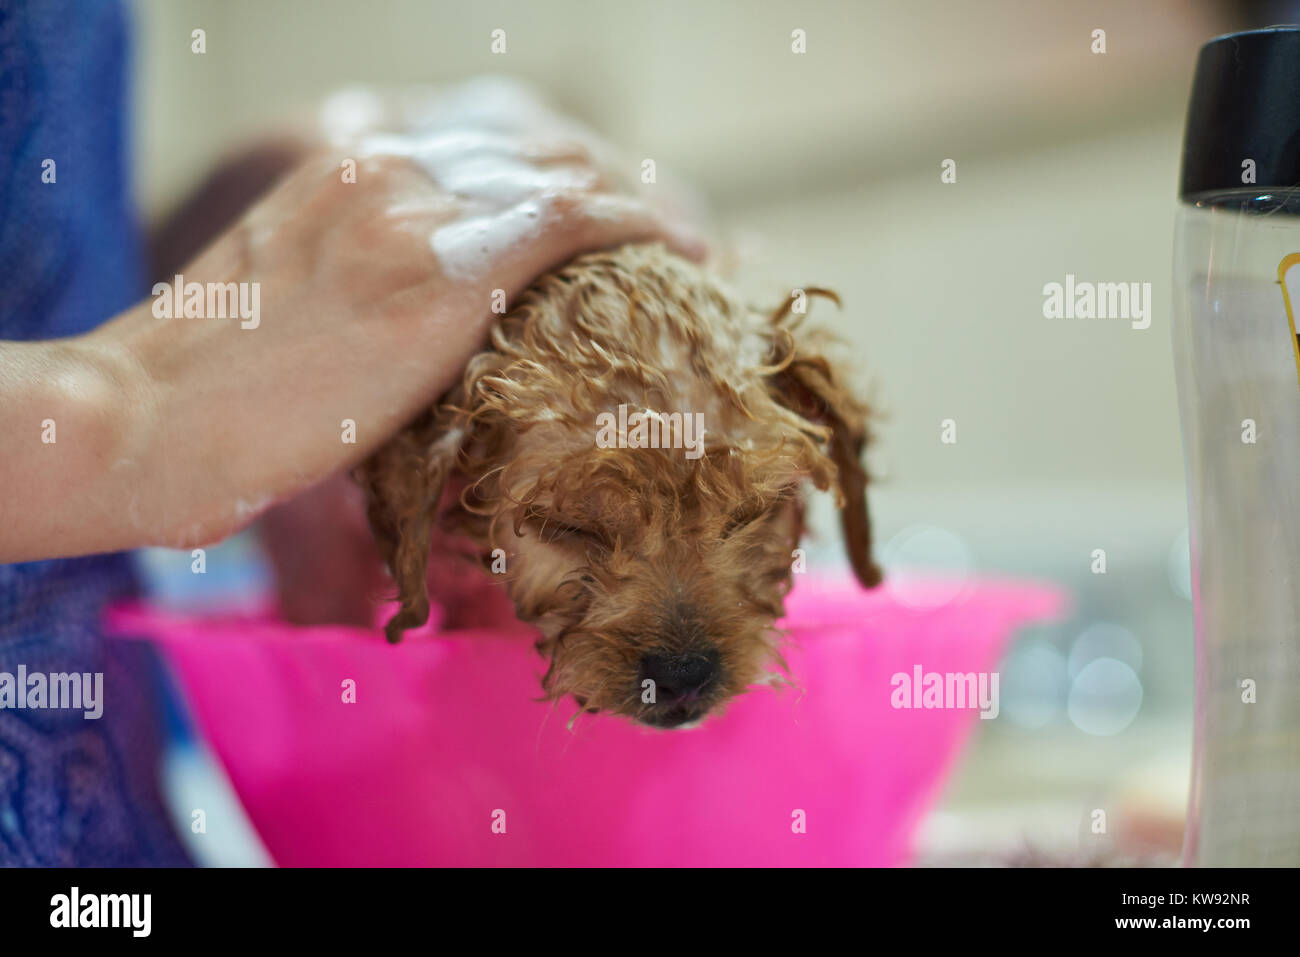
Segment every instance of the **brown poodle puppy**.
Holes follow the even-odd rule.
[[[850,561],[864,587],[881,580],[873,561],[862,455],[867,439],[866,412],[798,324],[808,295],[835,296],[821,289],[794,292],[773,314],[756,313],[710,274],[656,246],[636,245],[582,257],[537,281],[494,329],[490,349],[471,360],[462,383],[358,468],[373,531],[398,587],[402,610],[386,626],[389,641],[428,619],[430,584],[441,595],[447,577],[429,574],[430,552],[470,551],[503,583],[519,617],[540,629],[539,649],[550,661],[542,686],[551,700],[572,694],[587,711],[611,711],[660,728],[694,723],[755,683],[773,680],[770,664],[784,669],[777,630],[803,525],[801,487],[836,488]]]

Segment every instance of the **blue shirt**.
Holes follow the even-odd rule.
[[[0,339],[46,339],[85,332],[145,296],[139,233],[131,205],[125,138],[129,129],[125,107],[127,23],[120,3],[65,0],[0,0]],[[0,865],[85,866],[172,866],[188,863],[158,795],[158,759],[164,739],[159,662],[144,643],[105,641],[98,622],[106,603],[136,594],[137,580],[127,554],[0,566],[0,673],[103,673],[103,715],[89,721],[81,710],[0,708]],[[40,441],[41,422],[32,422],[29,431],[0,436],[0,447]]]

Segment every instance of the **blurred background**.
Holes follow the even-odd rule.
[[[1169,336],[1171,242],[1182,123],[1198,46],[1219,33],[1298,19],[1300,4],[1100,0],[1086,4],[1029,0],[853,2],[470,2],[309,0],[137,0],[134,138],[138,202],[151,220],[164,216],[225,156],[340,87],[355,83],[452,82],[487,72],[521,77],[622,147],[699,188],[736,258],[735,281],[755,302],[778,302],[792,286],[825,285],[841,293],[845,310],[813,309],[839,332],[881,415],[870,461],[879,479],[871,498],[886,567],[1032,577],[1062,584],[1074,599],[1069,619],[1022,634],[1002,667],[1002,717],[985,722],[921,835],[923,864],[1110,858],[1169,864],[1177,857],[1189,774],[1193,673],[1184,483]],[[1044,319],[1043,286],[1072,274],[1083,280],[1152,284],[1151,328],[1139,331],[1123,320]],[[224,545],[244,570],[208,588],[255,589],[263,571],[247,538]],[[185,588],[188,555],[150,556],[160,591]],[[1117,807],[1106,841],[1089,833],[1091,810]],[[838,562],[830,522],[814,558]],[[206,54],[190,53],[192,29],[206,30]],[[492,30],[505,30],[506,54],[490,52]],[[791,53],[794,29],[806,31],[806,54]],[[956,182],[941,183],[941,163],[955,160]],[[944,420],[954,421],[956,442],[941,440]],[[1105,30],[1105,54],[1093,52],[1095,30]]]

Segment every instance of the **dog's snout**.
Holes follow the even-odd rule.
[[[720,669],[717,653],[688,654],[682,655],[655,653],[642,655],[640,667],[642,686],[646,680],[654,681],[655,703],[666,705],[674,705],[693,701],[712,687],[717,681]]]

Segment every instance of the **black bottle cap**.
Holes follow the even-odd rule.
[[[1220,36],[1208,42],[1201,49],[1195,73],[1186,124],[1180,197],[1188,202],[1203,194],[1252,187],[1277,189],[1300,186],[1300,26],[1281,26]],[[1246,160],[1254,160],[1254,182],[1244,179]]]

